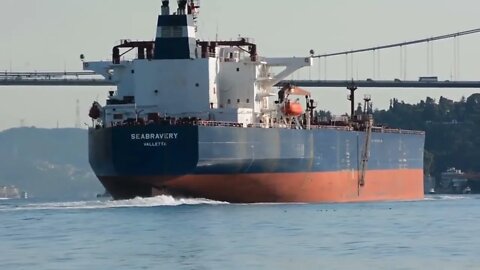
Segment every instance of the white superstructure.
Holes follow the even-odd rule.
[[[99,108],[100,114],[97,120],[105,127],[119,125],[130,119],[141,119],[152,120],[157,117],[164,118],[194,118],[200,120],[239,123],[246,126],[272,122],[273,118],[279,118],[279,104],[274,103],[278,97],[277,90],[274,86],[298,69],[312,65],[311,57],[293,58],[264,58],[257,55],[256,45],[243,38],[236,41],[221,41],[205,42],[196,40],[195,22],[198,7],[195,1],[179,1],[179,7],[175,14],[170,14],[168,1],[163,1],[162,12],[158,21],[156,42],[138,42],[124,41],[114,49],[112,62],[84,62],[84,69],[96,72],[117,85],[117,90],[111,93],[106,106]],[[120,48],[138,48],[138,58],[134,60],[122,60],[119,52]]]

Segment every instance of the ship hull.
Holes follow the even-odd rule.
[[[90,130],[90,163],[101,182],[115,199],[125,199],[163,195],[204,198],[235,203],[281,202],[342,202],[419,200],[423,198],[423,134],[396,134],[372,133],[370,156],[365,175],[365,185],[360,186],[361,170],[361,158],[366,133],[342,130],[307,130],[269,129],[214,127],[196,127],[152,126],[148,127],[121,127],[108,129]]]
[[[388,170],[384,171],[368,171],[366,176],[367,182],[363,187],[358,185],[358,176],[356,172],[293,173],[273,174],[223,175],[188,175],[176,177],[99,177],[103,184],[117,199],[126,199],[138,196],[146,197],[166,194],[182,197],[198,197],[221,201],[237,203],[298,202],[312,203],[321,202],[347,202],[405,200],[418,200],[423,198],[423,170]]]

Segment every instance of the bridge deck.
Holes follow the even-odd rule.
[[[115,85],[112,81],[106,80],[91,72],[6,72],[0,74],[0,86],[111,86]],[[365,80],[284,80],[277,85],[283,85],[289,83],[301,87],[334,88],[350,88],[354,87],[363,88],[480,88],[480,81],[430,81],[374,80],[369,79]]]

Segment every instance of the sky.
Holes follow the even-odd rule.
[[[381,45],[451,33],[480,27],[478,16],[480,2],[476,0],[407,0],[397,1],[375,0],[321,0],[271,1],[245,0],[241,1],[225,0],[201,0],[198,39],[236,39],[239,35],[251,38],[258,44],[261,56],[280,57],[305,57],[312,48],[318,53],[327,53]],[[153,40],[156,32],[156,22],[161,6],[161,0],[67,0],[2,0],[0,11],[0,71],[81,71],[80,54],[85,54],[87,61],[105,60],[110,58],[111,48],[122,39],[143,40]],[[405,50],[401,59],[401,49],[385,51],[375,58],[371,52],[346,59],[344,56],[327,59],[326,70],[324,62],[303,70],[291,77],[297,79],[368,79],[391,79],[397,78],[416,80],[421,76],[438,76],[440,80],[451,80],[456,78],[454,40],[448,40],[430,45],[418,45]],[[21,125],[51,128],[58,127],[73,127],[75,123],[76,100],[80,101],[81,123],[89,123],[88,110],[93,100],[104,101],[111,87],[0,87],[0,131]],[[456,89],[447,90],[429,89],[360,89],[358,95],[371,94],[376,108],[383,109],[388,107],[390,99],[395,98],[410,103],[415,103],[429,96],[437,99],[442,96],[456,100],[479,91]],[[459,80],[480,80],[480,34],[461,38],[457,42],[460,49]],[[338,115],[350,110],[346,98],[346,89],[311,89],[321,109],[329,110]],[[171,6],[176,6],[176,1],[171,1]]]

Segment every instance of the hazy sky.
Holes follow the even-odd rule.
[[[199,39],[214,39],[218,33],[219,38],[229,40],[240,35],[254,38],[262,56],[306,56],[311,48],[320,53],[354,49],[456,32],[480,27],[479,16],[480,4],[479,0],[406,0],[398,1],[376,0],[299,0],[295,1],[251,0],[238,1],[228,0],[202,0]],[[81,70],[79,55],[84,53],[88,60],[110,59],[111,48],[123,38],[153,40],[156,30],[156,22],[161,4],[161,0],[1,0],[0,8],[0,70],[36,71]],[[110,87],[0,87],[0,130],[20,125],[22,118],[28,126],[47,127],[73,127],[75,120],[75,101],[80,99],[82,122],[89,122],[87,115],[91,102],[96,99],[103,102]],[[327,79],[360,78],[381,78],[386,79],[403,78],[400,57],[400,49],[381,52],[380,63],[375,60],[375,68],[372,53],[356,56],[347,69],[345,56],[327,60]],[[407,79],[416,79],[420,76],[435,75],[444,80],[451,79],[454,72],[454,41],[444,41],[433,45],[432,69],[428,75],[427,45],[419,45],[406,50]],[[477,91],[466,90],[381,90],[361,89],[360,95],[367,93],[372,94],[375,107],[387,108],[389,99],[396,97],[407,102],[416,102],[428,96],[437,97],[444,96],[456,99]],[[469,80],[480,80],[480,35],[461,38],[460,79]],[[320,107],[339,114],[348,111],[345,89],[315,89]],[[294,78],[325,78],[324,64],[300,72]],[[380,77],[373,74],[374,68],[380,71]],[[176,1],[171,1],[171,6],[176,6]]]

